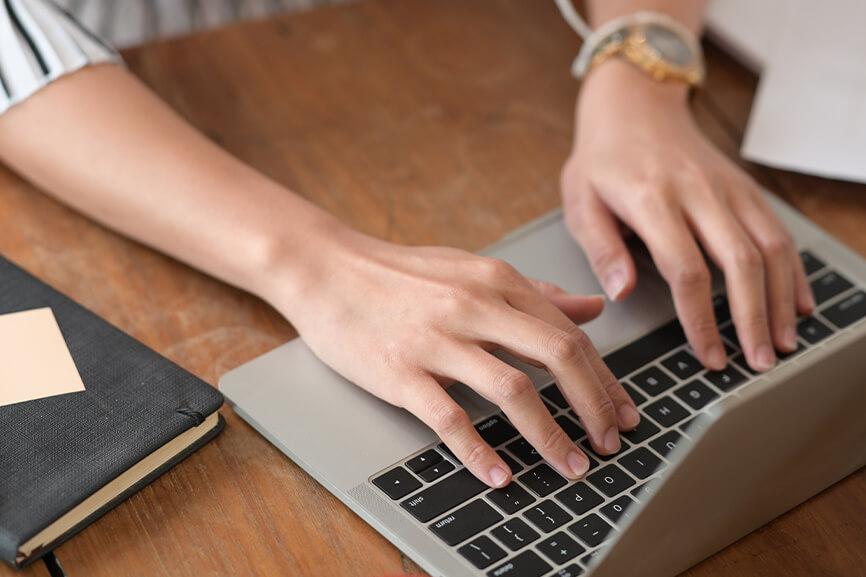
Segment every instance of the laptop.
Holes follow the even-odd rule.
[[[433,577],[674,576],[866,465],[866,262],[777,198],[767,197],[796,239],[818,303],[816,315],[798,321],[799,348],[769,372],[757,376],[745,364],[731,323],[723,290],[715,293],[717,315],[730,358],[724,371],[707,372],[697,363],[676,320],[668,289],[645,256],[640,258],[638,290],[622,303],[613,304],[584,328],[636,402],[643,418],[637,430],[623,434],[623,450],[610,458],[589,453],[593,464],[584,480],[569,482],[542,460],[498,409],[467,388],[456,384],[449,392],[470,413],[481,436],[497,449],[515,473],[510,486],[493,491],[472,476],[428,428],[409,413],[389,405],[343,379],[318,360],[298,338],[224,375],[219,386],[238,414]],[[511,262],[523,273],[583,293],[601,292],[582,253],[568,234],[560,212],[555,212],[523,227],[485,252]],[[550,411],[576,443],[588,448],[582,426],[546,372],[502,356],[530,375]]]

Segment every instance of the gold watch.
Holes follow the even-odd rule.
[[[705,71],[702,52],[696,37],[688,30],[668,17],[655,13],[639,13],[613,22],[592,34],[587,40],[575,64],[575,74],[580,78],[603,62],[613,57],[623,58],[658,81],[680,81],[692,86],[698,86],[703,82]]]

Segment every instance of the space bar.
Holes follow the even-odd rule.
[[[451,476],[403,501],[401,505],[421,522],[426,522],[462,503],[485,490],[487,486],[476,478],[466,469],[462,469]]]

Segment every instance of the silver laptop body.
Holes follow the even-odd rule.
[[[650,418],[659,430],[653,436],[632,444],[614,460],[599,463],[581,487],[590,487],[603,501],[589,504],[571,483],[535,494],[530,476],[545,463],[527,465],[502,441],[501,448],[523,468],[513,476],[532,502],[512,514],[495,505],[486,489],[446,509],[420,514],[412,507],[436,502],[431,487],[467,472],[441,448],[434,434],[407,412],[391,406],[349,383],[318,360],[298,338],[224,375],[219,385],[237,413],[283,452],[433,576],[462,577],[485,575],[508,577],[590,574],[595,577],[666,576],[681,572],[866,464],[866,296],[866,262],[772,195],[768,198],[810,260],[810,279],[826,298],[818,307],[819,331],[801,332],[801,350],[769,372],[757,377],[738,366],[744,382],[730,388],[701,371],[685,380],[669,369],[674,354],[690,349],[683,343],[622,378],[632,384],[649,366],[676,383],[657,397],[643,391],[642,415],[653,414],[666,421],[671,412],[658,412],[663,398],[688,414],[669,426]],[[601,292],[581,251],[569,236],[559,211],[517,230],[484,253],[508,260],[527,276],[548,280],[580,294]],[[667,287],[646,259],[640,257],[638,290],[621,304],[609,304],[602,315],[584,328],[604,356],[664,326],[675,316]],[[476,422],[499,414],[497,408],[459,384],[451,392]],[[445,474],[429,483],[407,469],[406,461],[431,449]],[[684,388],[697,379],[717,396],[699,410],[691,407]],[[620,462],[631,453],[650,456],[663,467],[648,476],[632,460]],[[410,492],[393,499],[373,481],[399,478]],[[552,382],[547,373],[510,361],[527,371],[543,392]],[[468,510],[494,511],[491,520],[467,519]],[[477,526],[469,537],[459,533],[466,523]],[[518,527],[529,527],[529,533],[517,544]],[[551,507],[568,516],[553,523]],[[545,397],[559,416],[570,416]],[[609,465],[619,466],[618,475],[607,475]],[[678,442],[663,443],[662,435],[679,438]],[[630,505],[616,512],[614,501]],[[410,482],[395,472],[404,468]]]

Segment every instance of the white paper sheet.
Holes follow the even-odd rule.
[[[866,1],[837,0],[826,2],[805,2],[801,0],[789,0],[794,10],[780,20],[779,34],[769,65],[765,67],[742,149],[744,158],[772,166],[834,178],[866,182],[866,32]]]
[[[761,77],[759,90],[754,102],[741,153],[749,160],[774,167],[839,179],[866,182],[866,0],[759,0],[714,0],[710,7],[709,22],[713,35],[754,63],[760,61]]]

